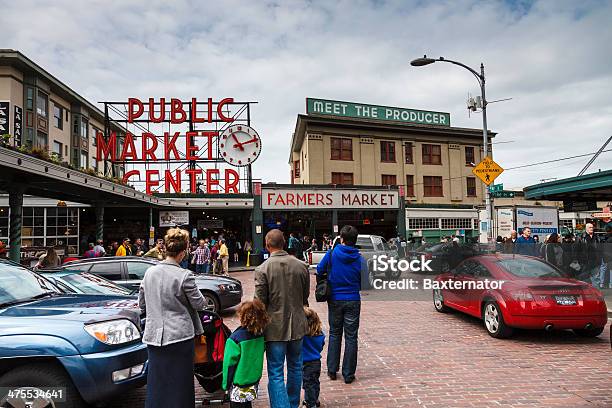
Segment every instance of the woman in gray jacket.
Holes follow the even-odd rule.
[[[203,330],[197,311],[205,309],[205,301],[197,286],[192,272],[178,266],[185,256],[189,240],[189,232],[177,228],[169,230],[165,237],[166,259],[158,264],[149,268],[146,273],[139,290],[139,304],[142,311],[146,313],[146,320],[143,341],[148,347],[148,364],[146,408],[191,407],[195,406],[195,395],[193,378],[194,340],[195,335],[202,334]]]

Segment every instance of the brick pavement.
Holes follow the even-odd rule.
[[[612,407],[612,353],[609,342],[610,324],[600,337],[593,339],[579,338],[569,331],[548,333],[542,332],[518,331],[512,339],[502,340],[491,338],[478,320],[458,313],[440,314],[434,311],[431,302],[415,301],[363,301],[362,308],[357,379],[353,384],[346,385],[340,380],[332,382],[323,374],[321,378],[321,402],[324,407]],[[144,388],[132,392],[110,406],[124,408],[144,406]],[[232,274],[244,283],[245,299],[251,298],[254,290],[252,272],[239,272]],[[264,374],[261,384],[261,397],[253,406],[262,408],[268,405],[266,389],[267,380]],[[230,328],[235,328],[238,324],[232,309],[222,315]],[[313,303],[313,307],[321,316],[327,331],[326,304]],[[197,399],[201,400],[204,392],[196,382]]]

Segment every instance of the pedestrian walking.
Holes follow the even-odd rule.
[[[531,229],[528,227],[523,227],[521,236],[517,238],[514,248],[514,253],[522,255],[532,256],[536,256],[536,243],[533,237],[531,237]]]
[[[45,269],[57,267],[61,265],[61,260],[54,248],[50,246],[44,254],[40,256],[39,260],[34,269]]]
[[[515,253],[516,247],[515,249],[517,238],[517,232],[516,230],[512,230],[509,239],[508,237],[504,243],[504,253]]]
[[[101,239],[100,239],[96,241],[96,244],[93,250],[99,254],[98,256],[106,256],[106,251],[103,244],[103,240]]]
[[[100,253],[95,250],[96,247],[93,242],[88,244],[89,249],[86,252],[85,250],[84,257],[87,258],[93,258],[97,257],[102,256]]]
[[[601,271],[603,259],[603,255],[599,246],[599,240],[594,233],[594,225],[588,222],[585,226],[585,231],[579,239],[576,245],[576,247],[580,261],[581,269],[580,279],[586,281],[590,281],[594,287],[600,287],[601,283]]]
[[[560,269],[563,269],[563,250],[557,233],[552,233],[546,240],[542,248],[542,257],[549,263],[555,266]]]
[[[118,256],[131,256],[132,254],[132,247],[130,244],[130,239],[128,238],[124,238],[122,244],[118,247],[116,252],[115,255]]]
[[[279,229],[273,229],[266,234],[265,243],[270,254],[269,258],[255,269],[255,297],[264,303],[271,320],[264,332],[266,344],[266,353],[268,377],[268,391],[271,408],[295,408],[299,406],[302,381],[302,340],[307,331],[307,322],[303,307],[308,305],[310,278],[306,264],[291,256],[284,250],[285,242],[283,234]],[[285,360],[287,367],[286,383],[284,376]]]
[[[208,274],[209,270],[210,250],[206,244],[205,240],[201,239],[199,242],[199,246],[195,249],[194,253],[194,257],[195,269],[196,274],[201,274],[203,273]]]
[[[189,240],[189,232],[177,228],[171,228],[165,236],[166,259],[148,269],[140,285],[138,301],[142,313],[146,315],[146,322],[142,342],[148,345],[148,366],[145,408],[190,407],[195,406],[195,395],[193,375],[194,354],[195,346],[194,337],[203,333],[203,327],[197,312],[206,308],[206,302],[196,284],[193,273],[178,266],[185,256]]]
[[[228,391],[230,400],[230,408],[249,408],[258,395],[259,382],[262,376],[265,345],[263,333],[270,320],[265,305],[260,301],[256,299],[241,304],[237,312],[240,325],[226,341],[223,362],[223,389]]]
[[[211,248],[211,258],[212,273],[215,274],[219,274],[219,271],[222,269],[220,264],[219,253],[219,245],[218,243],[214,243]]]
[[[162,239],[158,239],[155,246],[145,253],[143,256],[144,257],[154,258],[160,260],[164,260],[165,258],[165,251],[164,240]]]
[[[612,226],[608,225],[606,228],[606,235],[601,244],[602,250],[603,259],[605,266],[603,270],[602,275],[600,278],[601,288],[605,288],[606,287],[605,283],[608,282],[608,288],[612,288]],[[608,280],[604,279],[606,278],[605,273],[608,272]]]
[[[137,256],[143,256],[146,252],[144,242],[141,238],[137,238],[135,241],[133,248],[133,253]]]
[[[306,408],[319,407],[320,405],[319,396],[320,390],[321,355],[325,342],[325,334],[323,333],[321,320],[316,312],[310,308],[306,307],[304,308],[308,326],[307,334],[304,336],[302,349],[303,361],[303,380],[304,400],[303,404]]]
[[[357,228],[347,225],[340,230],[340,245],[327,252],[317,266],[317,275],[323,275],[327,272],[327,280],[331,290],[331,296],[328,300],[329,338],[327,360],[327,373],[330,379],[336,380],[340,362],[342,335],[344,330],[345,344],[342,365],[342,375],[346,384],[354,382],[358,356],[358,333],[361,307],[360,294],[362,278],[367,279],[364,275],[367,271],[365,260],[355,246],[358,234]]]
[[[221,261],[221,274],[228,275],[229,275],[229,254],[228,247],[227,247],[225,239],[221,239],[220,242],[219,253],[218,253],[220,261]]]

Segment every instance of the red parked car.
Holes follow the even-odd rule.
[[[451,308],[483,319],[486,329],[491,336],[498,338],[505,338],[511,336],[514,328],[555,330],[560,329],[572,329],[578,336],[595,337],[602,333],[607,322],[607,308],[601,292],[586,283],[573,279],[565,278],[559,270],[538,258],[508,254],[492,254],[473,257],[464,261],[451,271],[438,276],[433,284],[433,297],[435,309],[440,312],[446,312]]]

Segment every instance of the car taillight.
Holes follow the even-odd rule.
[[[519,301],[525,302],[526,301],[534,301],[534,298],[530,291],[526,289],[517,289],[509,292],[509,294],[514,300]]]
[[[598,290],[592,286],[588,285],[583,288],[583,298],[586,300],[599,301],[603,302],[604,300],[603,294]]]

